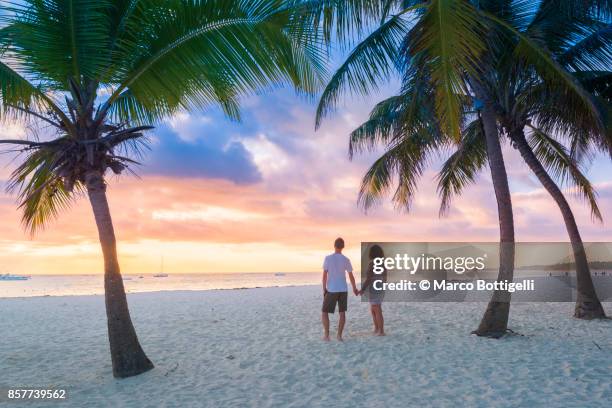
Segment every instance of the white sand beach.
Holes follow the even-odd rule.
[[[540,407],[610,406],[612,399],[612,321],[581,321],[571,318],[572,303],[528,303],[512,305],[510,327],[520,334],[497,341],[469,335],[480,319],[484,303],[433,303],[384,304],[388,337],[371,337],[368,306],[351,297],[344,343],[321,341],[320,310],[321,295],[319,286],[216,291],[139,293],[129,295],[133,320],[145,350],[157,368],[134,378],[119,380],[112,378],[105,324],[103,296],[52,297],[0,299],[2,344],[0,348],[1,387],[29,387],[66,388],[70,397],[64,404],[32,402],[29,406],[191,407],[403,407],[407,406]],[[14,406],[28,406],[28,402],[17,402]],[[604,305],[610,313],[612,304]]]

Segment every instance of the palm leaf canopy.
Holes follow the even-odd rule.
[[[325,73],[324,65],[326,52],[314,27],[303,23],[300,17],[306,2],[295,0],[23,0],[4,7],[0,20],[0,111],[3,119],[34,120],[33,127],[43,123],[57,138],[44,142],[29,140],[0,140],[1,144],[20,146],[25,159],[10,178],[9,189],[18,191],[26,227],[35,232],[70,203],[71,192],[83,190],[83,170],[94,165],[120,173],[135,162],[129,155],[141,152],[149,126],[183,109],[205,108],[214,105],[220,106],[229,118],[239,119],[239,98],[265,88],[290,83],[301,93],[310,95],[319,88]]]
[[[525,1],[491,1],[474,2],[474,6],[487,22],[487,49],[480,55],[477,81],[486,86],[498,116],[501,131],[527,127],[528,141],[531,149],[551,175],[563,185],[570,185],[588,204],[595,218],[601,219],[594,189],[582,172],[575,152],[588,150],[592,145],[610,151],[608,119],[610,87],[610,46],[608,37],[610,13],[606,2],[574,2],[570,5],[545,0],[537,4]],[[405,72],[401,93],[378,104],[373,110],[369,119],[351,134],[349,154],[382,146],[386,150],[365,175],[359,199],[366,208],[378,201],[382,195],[390,190],[395,175],[399,184],[392,201],[406,208],[416,189],[415,180],[421,176],[426,159],[442,149],[456,144],[455,150],[445,161],[438,175],[438,191],[442,200],[440,214],[446,213],[452,199],[474,180],[487,161],[484,135],[480,121],[473,111],[480,102],[472,97],[470,86],[459,83],[473,80],[469,71],[460,69],[456,84],[440,91],[440,84],[452,84],[448,77],[435,76],[443,71],[442,38],[437,36],[438,48],[427,45],[417,47],[419,25],[425,27],[428,21],[421,19],[410,30],[398,54],[403,61],[397,66]],[[419,98],[419,109],[429,108],[430,126],[422,129],[420,138],[416,137],[418,120],[406,107]],[[458,112],[457,124],[449,126],[451,121],[441,115],[440,101],[445,100],[442,91],[452,95],[446,112]],[[457,140],[452,129],[459,126],[461,137]],[[559,136],[569,143],[570,151],[558,140]],[[441,55],[434,64],[431,55]],[[469,66],[469,58],[462,65]],[[466,8],[468,14],[474,10]]]
[[[375,9],[375,13],[367,23],[377,19],[379,23],[352,51],[333,76],[322,94],[317,112],[317,124],[337,106],[341,93],[366,94],[377,88],[395,74],[403,75],[411,66],[427,72],[429,81],[434,92],[435,110],[442,130],[458,138],[460,133],[460,115],[462,94],[467,92],[467,76],[476,74],[478,57],[486,50],[485,38],[486,26],[478,11],[470,2],[461,0],[433,0],[428,2],[408,1],[382,1],[383,7]],[[361,13],[355,13],[352,17],[353,25],[345,22],[348,26],[368,27]],[[329,12],[329,20],[333,20],[334,14]],[[343,22],[351,19],[343,15]],[[377,3],[372,1],[363,3]]]
[[[605,125],[600,109],[581,83],[570,72],[577,71],[571,67],[599,66],[600,70],[609,70],[608,46],[610,2],[601,0],[585,1],[533,0],[491,0],[483,1],[449,0],[413,1],[319,0],[320,9],[322,25],[327,27],[337,20],[337,39],[350,43],[355,41],[355,33],[370,28],[370,34],[362,36],[345,61],[331,78],[320,99],[316,120],[317,124],[337,106],[342,94],[367,94],[389,80],[396,72],[400,77],[409,66],[428,72],[428,80],[434,92],[435,111],[441,129],[459,142],[461,131],[462,99],[472,92],[470,84],[476,80],[491,85],[486,73],[508,61],[530,69],[538,80],[580,109],[591,122],[601,130]]]
[[[323,73],[323,53],[310,38],[309,28],[296,24],[295,14],[299,8],[284,0],[25,0],[22,5],[9,8],[10,15],[4,17],[0,46],[3,50],[2,66],[44,93],[71,92],[71,79],[79,86],[92,82],[109,97],[99,110],[100,116],[111,112],[114,120],[141,123],[161,119],[181,108],[203,107],[219,103],[231,117],[237,116],[237,98],[265,86],[289,82],[304,92],[313,92],[320,83]],[[25,81],[19,92],[24,93],[28,86]],[[6,87],[8,83],[3,79],[1,86]]]
[[[382,144],[386,151],[377,159],[363,177],[358,201],[366,210],[379,202],[392,188],[393,183],[398,182],[392,197],[396,208],[408,211],[417,192],[418,182],[430,160],[439,155],[440,151],[453,142],[437,125],[432,93],[422,72],[413,72],[408,75],[401,93],[377,104],[372,111],[368,120],[350,134],[349,155],[375,149]]]
[[[557,134],[566,138],[572,146],[572,155],[580,155],[593,147],[612,153],[612,136],[609,125],[610,99],[610,79],[612,63],[612,4],[608,1],[565,1],[543,0],[524,29],[525,37],[538,44],[549,54],[550,63],[548,68],[536,63],[530,66],[525,63],[530,57],[531,51],[524,52],[524,44],[519,41],[512,52],[519,57],[512,63],[497,67],[502,73],[496,85],[497,90],[502,88],[507,94],[500,98],[502,110],[511,111],[515,118],[528,118],[549,134]],[[564,81],[548,80],[552,73],[548,71],[558,71],[568,78]],[[524,2],[523,7],[529,8],[529,2]],[[500,61],[507,64],[507,58]]]

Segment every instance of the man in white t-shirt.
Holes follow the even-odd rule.
[[[337,238],[334,243],[334,253],[325,257],[323,265],[323,273],[322,282],[324,298],[322,309],[322,321],[324,329],[324,336],[323,340],[329,341],[329,313],[335,313],[336,302],[339,307],[339,318],[337,338],[339,341],[343,341],[342,334],[345,323],[345,313],[347,309],[347,305],[348,291],[345,274],[348,274],[355,295],[358,294],[352,267],[350,260],[341,253],[344,247],[344,240],[341,238]]]

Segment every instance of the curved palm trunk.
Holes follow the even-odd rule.
[[[511,199],[507,176],[497,129],[495,112],[487,101],[479,96],[480,100],[485,100],[481,115],[486,141],[488,160],[498,208],[498,214],[500,229],[500,263],[497,281],[512,281],[514,269],[514,232],[513,215]],[[507,331],[511,297],[510,293],[505,291],[495,291],[482,318],[478,328],[472,333],[481,336],[498,338],[504,335]]]
[[[522,157],[546,190],[550,194],[557,204],[562,214],[569,237],[571,242],[576,265],[577,285],[577,296],[574,316],[577,318],[589,319],[598,318],[605,318],[605,313],[595,291],[585,250],[573,213],[569,205],[562,192],[546,171],[531,149],[525,138],[524,133],[522,129],[517,129],[512,134],[512,138]]]
[[[105,271],[104,279],[105,289],[105,297],[108,331],[113,371],[113,376],[122,378],[137,375],[153,368],[153,364],[147,357],[141,347],[131,320],[117,256],[115,235],[106,195],[106,186],[102,173],[98,171],[91,171],[87,173],[85,183],[97,226],[104,259]]]

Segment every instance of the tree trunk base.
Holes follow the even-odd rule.
[[[604,310],[600,302],[597,300],[595,301],[580,301],[576,302],[574,317],[580,319],[588,320],[599,319],[605,319],[606,315]]]
[[[506,332],[508,331],[485,331],[475,330],[470,333],[481,337],[485,337],[495,339],[499,339],[508,333]]]
[[[131,319],[122,279],[119,273],[105,277],[105,290],[107,313],[108,332],[114,377],[119,378],[125,378],[138,375],[154,368],[153,364],[147,356],[141,346]]]
[[[131,356],[120,363],[118,363],[119,367],[113,367],[113,376],[116,378],[126,378],[138,375],[153,369],[154,367],[153,363],[149,360],[141,349],[140,352],[136,352],[135,355]]]
[[[481,337],[485,337],[498,339],[504,336],[508,330],[507,325],[509,313],[510,303],[508,302],[490,301],[478,328],[471,333]]]

